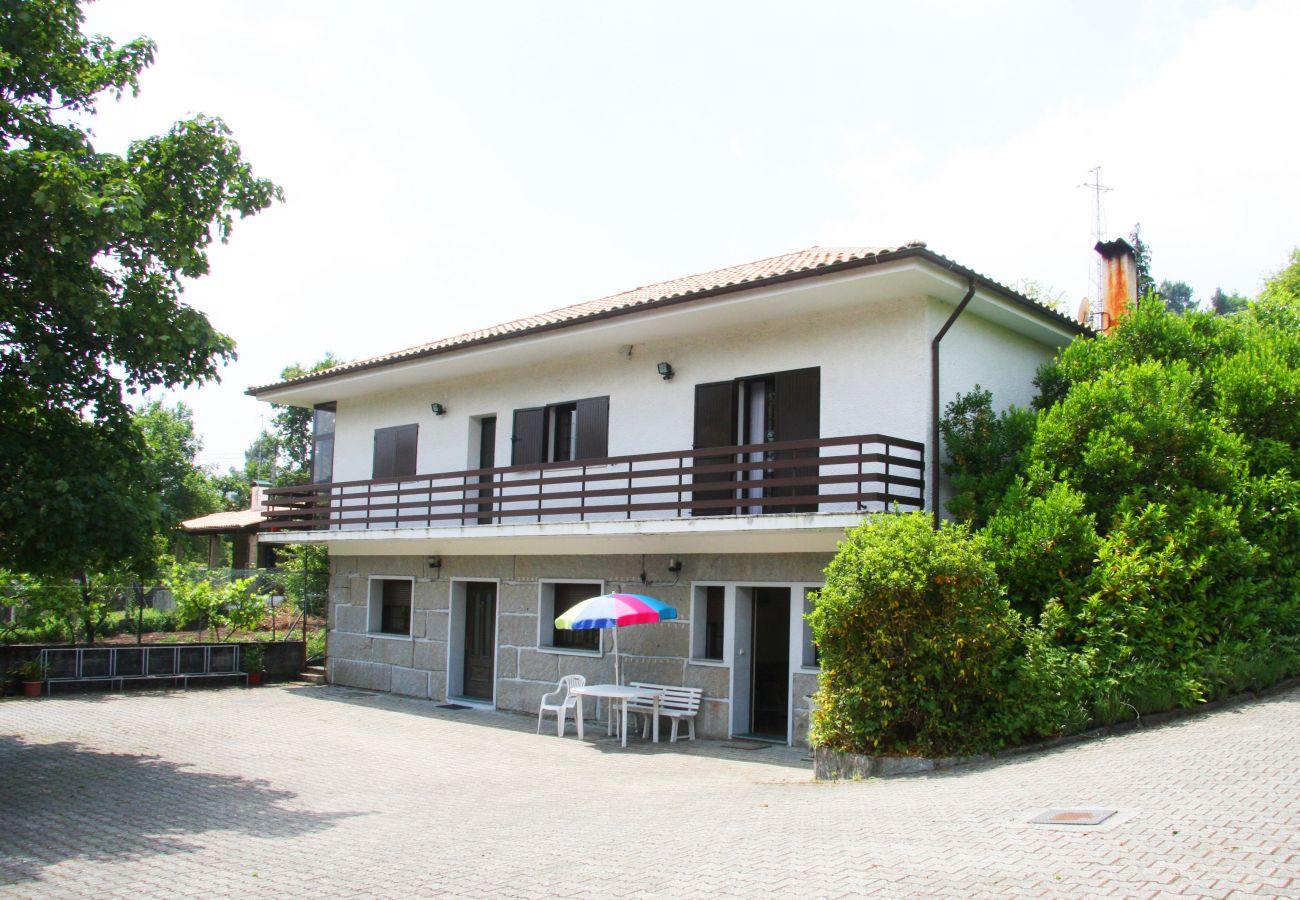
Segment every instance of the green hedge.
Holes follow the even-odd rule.
[[[935,531],[924,514],[881,515],[852,531],[827,570],[825,586],[815,597],[810,621],[821,661],[821,686],[813,722],[813,743],[856,753],[945,756],[979,752],[997,744],[998,709],[1005,700],[1015,653],[1018,619],[1002,597],[993,566],[988,562],[981,543],[963,525],[947,524]]]

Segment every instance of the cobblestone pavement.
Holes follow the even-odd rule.
[[[331,687],[286,686],[0,701],[0,896],[416,896],[444,894],[503,897],[961,895],[1300,896],[1300,689],[1142,731],[940,774],[830,785],[812,783],[804,754],[779,748],[741,749],[717,742],[620,748],[611,739],[533,734],[534,721],[496,713],[440,710],[430,703]],[[1029,825],[1026,820],[1046,807],[1107,806],[1120,811],[1100,827]]]

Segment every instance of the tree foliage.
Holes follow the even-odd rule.
[[[140,73],[153,59],[154,45],[144,37],[118,47],[109,39],[81,34],[83,15],[76,0],[29,0],[0,4],[0,498],[0,563],[26,572],[72,574],[151,555],[151,537],[162,512],[146,485],[150,479],[144,443],[125,396],[151,388],[187,386],[214,377],[220,364],[233,357],[233,343],[181,299],[183,280],[207,273],[209,244],[228,238],[235,217],[256,213],[280,197],[279,187],[253,175],[222,120],[200,115],[176,124],[167,134],[136,140],[123,156],[96,150],[85,123],[103,96],[136,92]]]
[[[820,744],[855,752],[950,753],[1040,738],[1269,685],[1300,672],[1300,254],[1242,311],[1228,317],[1204,310],[1175,314],[1149,295],[1110,334],[1076,341],[1039,372],[1036,420],[1013,478],[982,530],[971,536],[949,525],[927,538],[902,518],[884,517],[853,532],[836,555],[810,618],[824,665],[813,738]],[[948,407],[956,435],[986,447],[954,456],[954,483],[978,484],[1004,458],[988,398],[978,391]],[[980,572],[990,565],[1018,618]]]
[[[1136,275],[1137,279],[1136,290],[1138,296],[1144,296],[1154,291],[1156,284],[1152,276],[1150,247],[1143,241],[1140,232],[1140,223],[1136,223],[1131,230],[1129,237],[1129,242],[1134,251],[1136,266]]]
[[[1162,280],[1157,290],[1166,308],[1171,312],[1179,314],[1197,309],[1197,304],[1193,297],[1193,288],[1185,282],[1180,281],[1172,282],[1168,280]]]
[[[948,457],[943,469],[950,479],[953,495],[947,504],[948,511],[959,520],[980,528],[985,523],[1022,467],[1024,454],[1033,432],[1035,419],[1033,411],[1012,407],[999,413],[993,413],[991,392],[984,390],[977,384],[970,393],[959,396],[948,404],[940,423],[940,430]]]
[[[1190,703],[1225,692],[1267,683],[1300,668],[1300,347],[1300,298],[1281,273],[1248,308],[1230,318],[1203,311],[1174,315],[1160,304],[1143,303],[1108,337],[1076,342],[1039,374],[1041,415],[1029,449],[1027,468],[987,527],[996,565],[1017,607],[1041,619],[1046,644],[1069,654],[1088,676],[1090,714],[1096,722]]]
[[[156,488],[159,499],[159,527],[163,536],[170,536],[181,522],[221,509],[220,499],[213,481],[196,460],[203,443],[195,431],[192,411],[183,402],[167,408],[160,400],[151,400],[135,413],[134,420],[143,435],[146,448],[150,483]]]

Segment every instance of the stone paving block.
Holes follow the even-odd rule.
[[[1294,896],[1300,893],[1300,773],[1300,689],[1149,729],[945,772],[834,784],[813,784],[804,751],[777,747],[741,751],[710,740],[653,745],[634,735],[625,751],[593,722],[580,743],[571,725],[559,739],[553,725],[536,735],[536,702],[548,684],[506,680],[501,700],[525,715],[478,710],[444,711],[431,701],[337,687],[283,686],[0,699],[0,897],[205,897],[542,896],[822,897],[901,896]],[[386,692],[423,678],[436,694],[443,673],[330,658],[336,680]],[[1118,808],[1117,824],[1075,831],[1028,825],[1032,812],[1062,806]],[[556,845],[600,850],[581,863]],[[651,835],[627,853],[628,835]]]

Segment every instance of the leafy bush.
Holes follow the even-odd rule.
[[[322,628],[309,632],[307,642],[306,651],[306,655],[308,659],[316,658],[325,656],[327,651],[327,631]]]
[[[1023,467],[1025,452],[1034,430],[1035,416],[1033,411],[1012,407],[996,415],[992,408],[992,394],[977,385],[969,394],[959,395],[946,408],[940,423],[940,430],[949,461],[944,464],[944,472],[949,476],[953,494],[946,506],[955,519],[981,527],[996,509],[1003,495]]]
[[[980,542],[962,525],[946,523],[938,530],[932,529],[925,514],[881,515],[852,531],[827,569],[825,587],[816,595],[809,619],[820,655],[821,681],[813,727],[813,743],[844,751],[873,754],[957,755],[989,749],[1000,741],[994,730],[998,705],[1005,701],[1019,621],[1002,597],[992,565],[985,560]]]
[[[990,557],[1015,609],[1031,620],[1036,620],[1048,603],[1054,601],[1073,608],[1086,590],[1099,545],[1094,515],[1086,510],[1086,496],[1064,482],[1050,482],[1040,490],[1029,486],[1046,478],[1040,469],[1009,488],[1000,508],[982,531],[990,549]]]
[[[228,629],[227,640],[233,631],[254,628],[266,611],[266,598],[253,592],[255,578],[236,579],[222,584],[214,583],[192,566],[175,564],[168,575],[167,585],[176,603],[176,616],[188,628],[211,629],[214,637],[219,639],[219,630],[224,627]]]

